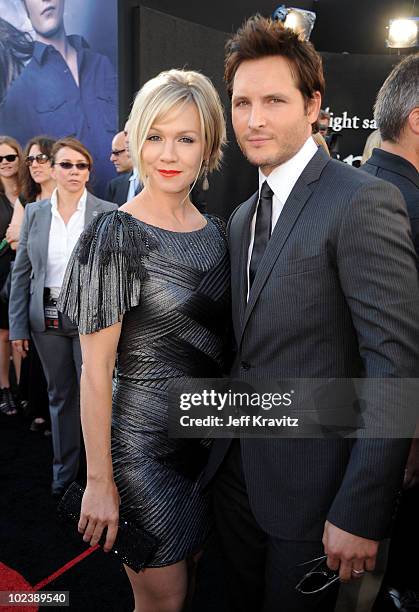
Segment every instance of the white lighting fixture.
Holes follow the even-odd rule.
[[[286,27],[291,29],[300,35],[306,40],[308,40],[313,29],[316,18],[316,14],[314,12],[291,7],[289,8],[284,5],[280,5],[273,13],[273,18],[282,21]]]
[[[391,48],[406,48],[418,46],[418,31],[419,17],[411,17],[402,19],[390,20],[389,25],[388,39],[386,41],[387,46]]]

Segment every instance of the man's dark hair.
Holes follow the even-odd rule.
[[[230,99],[232,95],[234,78],[239,65],[244,61],[259,59],[272,56],[281,56],[288,61],[297,86],[303,96],[306,104],[317,90],[323,96],[325,85],[321,58],[310,42],[304,40],[292,30],[284,27],[281,22],[256,15],[247,20],[239,30],[228,41],[226,45],[226,53],[224,71],[224,77]]]
[[[374,116],[381,135],[382,140],[394,142],[398,142],[410,113],[414,108],[419,107],[419,53],[408,56],[399,63],[392,71],[382,86],[377,96],[374,109]]]

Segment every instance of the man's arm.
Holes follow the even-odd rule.
[[[337,262],[341,286],[350,309],[364,366],[365,380],[360,391],[363,422],[367,430],[360,430],[354,444],[343,481],[330,509],[325,529],[324,541],[330,564],[335,570],[339,560],[343,566],[346,579],[351,557],[367,569],[371,569],[375,555],[371,544],[385,537],[394,511],[396,498],[401,485],[410,443],[408,438],[384,437],[387,426],[406,416],[399,397],[393,391],[402,388],[401,379],[416,377],[419,371],[419,287],[414,248],[412,244],[405,204],[398,189],[385,182],[378,181],[361,185],[352,199],[342,223],[337,246]],[[383,379],[379,386],[370,379]]]

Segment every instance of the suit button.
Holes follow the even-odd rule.
[[[251,366],[248,362],[244,361],[241,361],[241,367],[242,369],[247,371],[248,370],[252,367]]]

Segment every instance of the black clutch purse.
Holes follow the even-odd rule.
[[[120,514],[118,533],[113,547],[110,552],[114,557],[128,566],[135,572],[139,572],[155,554],[159,544],[157,538],[139,526],[126,520]],[[84,493],[84,489],[74,481],[65,493],[57,507],[58,516],[61,521],[76,528],[79,522],[82,499]],[[106,533],[103,533],[99,543],[102,547],[105,542]],[[80,535],[75,528],[74,534]]]

